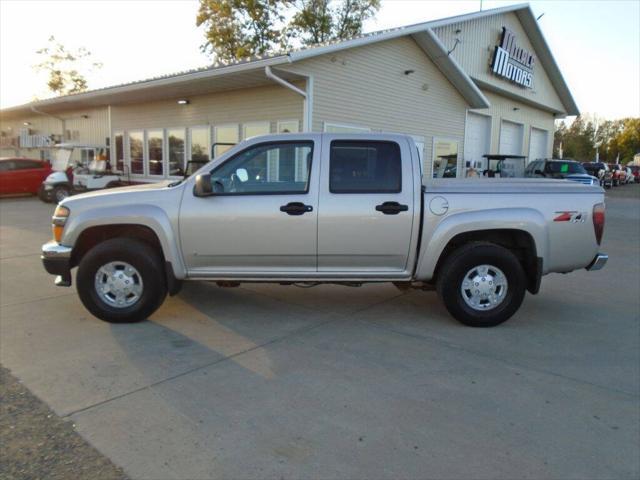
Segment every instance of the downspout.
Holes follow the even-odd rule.
[[[304,133],[311,131],[312,123],[312,94],[311,94],[313,87],[311,77],[307,77],[307,89],[306,91],[299,88],[289,82],[278,76],[272,71],[271,67],[267,65],[265,68],[265,75],[270,79],[290,90],[291,90],[300,95],[304,98],[303,129]]]

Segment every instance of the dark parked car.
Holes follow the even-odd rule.
[[[598,178],[601,186],[608,188],[613,187],[613,182],[612,173],[609,167],[606,163],[602,162],[583,162],[582,164],[588,174],[592,175]]]
[[[599,185],[600,182],[597,176],[588,174],[582,164],[576,161],[562,159],[564,160],[537,160],[530,163],[525,170],[525,177],[539,177],[560,179],[564,179],[579,182],[588,185]]]
[[[0,195],[28,193],[36,195],[43,181],[51,172],[51,167],[49,163],[41,160],[25,158],[0,158]]]

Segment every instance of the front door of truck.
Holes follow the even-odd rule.
[[[318,191],[320,144],[308,139],[295,140],[293,136],[291,140],[251,144],[211,171],[212,196],[196,197],[191,190],[185,192],[180,212],[180,232],[183,254],[190,276],[232,276],[257,277],[316,272]]]
[[[323,165],[320,184],[321,192],[318,225],[318,272],[323,273],[331,272],[379,277],[383,275],[402,276],[411,270],[408,261],[413,243],[413,227],[418,228],[419,217],[415,216],[417,195],[414,191],[414,174],[409,145],[407,141],[350,140],[326,135],[323,141],[323,154],[329,161]]]

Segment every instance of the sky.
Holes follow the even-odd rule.
[[[39,61],[35,51],[45,46],[50,35],[69,48],[85,47],[92,52],[94,60],[102,62],[103,68],[86,74],[90,88],[98,88],[206,66],[211,61],[199,48],[204,38],[203,31],[195,26],[198,0],[0,0],[0,108],[15,105],[46,97],[46,76],[31,67]],[[530,4],[536,16],[544,15],[538,20],[556,60],[581,111],[609,119],[632,116],[640,117],[640,0],[532,0]],[[405,25],[480,10],[480,0],[383,0],[382,7],[375,20],[366,23],[365,32]],[[483,10],[523,2],[513,1],[482,0]]]

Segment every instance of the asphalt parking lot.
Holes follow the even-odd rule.
[[[180,295],[169,299],[150,321],[131,325],[109,325],[87,314],[73,289],[57,288],[42,268],[38,249],[50,236],[51,207],[31,198],[0,199],[0,362],[61,418],[71,421],[86,440],[132,478],[542,478],[639,478],[640,470],[640,184],[607,191],[607,223],[602,250],[611,255],[604,271],[545,276],[540,295],[528,295],[520,312],[506,324],[492,329],[467,329],[450,318],[434,293],[402,292],[387,284],[358,288],[323,286],[308,289],[263,285],[224,289],[207,283],[187,284]]]

